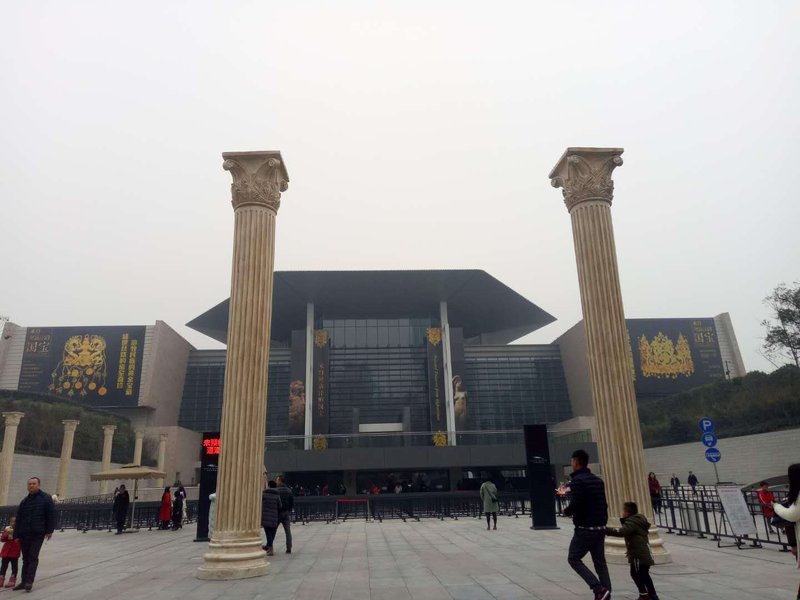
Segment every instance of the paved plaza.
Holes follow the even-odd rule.
[[[1,596],[21,595],[26,598],[57,598],[61,600],[183,598],[192,600],[273,598],[281,600],[360,600],[370,598],[378,600],[510,600],[517,599],[566,600],[591,598],[590,592],[566,564],[566,550],[571,532],[570,522],[563,521],[560,531],[530,531],[528,519],[501,517],[498,531],[486,532],[484,522],[473,519],[439,521],[366,523],[360,520],[328,525],[320,523],[294,526],[294,550],[292,555],[283,554],[283,534],[279,531],[270,576],[233,582],[200,581],[193,576],[207,545],[193,542],[194,525],[179,532],[146,531],[118,536],[104,532],[57,532],[43,549],[39,577],[32,594],[2,590]],[[654,578],[662,600],[749,599],[789,599],[800,578],[789,554],[770,549],[738,550],[734,548],[717,549],[713,541],[667,535],[665,539],[675,562],[654,568]],[[611,565],[614,598],[637,598],[625,567]]]

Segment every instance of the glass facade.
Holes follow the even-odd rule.
[[[425,318],[361,319],[318,319],[316,327],[328,330],[331,336],[331,348],[391,348],[422,347],[425,343],[425,332],[429,326],[438,326],[438,320],[429,317]]]

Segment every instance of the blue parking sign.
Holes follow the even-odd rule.
[[[714,429],[714,424],[712,420],[708,418],[702,418],[699,423],[700,429],[705,433],[712,432]]]
[[[706,460],[712,463],[718,463],[721,459],[721,452],[716,448],[710,448],[705,451]]]

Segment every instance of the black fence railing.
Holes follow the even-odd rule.
[[[757,534],[743,535],[739,532],[733,531],[726,516],[716,488],[709,485],[696,488],[684,487],[677,489],[662,489],[661,500],[654,505],[656,525],[667,533],[679,535],[693,535],[699,538],[709,538],[721,547],[727,542],[732,546],[758,548],[767,545],[777,546],[783,551],[790,551],[785,529],[772,526],[769,519],[765,517],[762,506],[757,495],[757,490],[744,491],[743,495]],[[784,502],[787,496],[786,491],[774,491],[776,504]]]
[[[77,529],[84,532],[92,530],[111,530],[116,528],[116,523],[112,510],[112,503],[107,502],[90,503],[62,503],[56,504],[57,520],[57,530]],[[159,518],[160,502],[137,502],[134,514],[130,506],[126,523],[126,529],[150,529],[157,528],[159,524]],[[4,525],[8,523],[11,517],[16,515],[17,506],[5,506],[0,508],[0,524]],[[198,502],[191,500],[186,502],[186,512],[188,523],[196,520]]]

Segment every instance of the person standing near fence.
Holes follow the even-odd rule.
[[[675,473],[673,473],[671,478],[670,480],[670,484],[675,493],[677,494],[679,490],[680,486],[680,481],[678,477],[677,477]]]
[[[262,496],[262,523],[266,536],[266,544],[264,548],[268,556],[273,556],[273,545],[276,534],[279,521],[279,516],[282,506],[276,483],[274,480],[269,480],[267,489],[264,490]]]
[[[609,600],[611,592],[611,582],[605,556],[604,549],[608,511],[604,482],[588,469],[589,458],[588,453],[582,449],[572,453],[571,464],[573,471],[570,482],[570,503],[564,510],[564,515],[572,518],[575,529],[569,548],[568,563],[595,593],[595,600]],[[591,554],[597,576],[582,562],[587,553]]]
[[[159,520],[160,522],[159,529],[168,530],[170,526],[172,507],[170,488],[166,486],[162,495],[159,513]]]
[[[21,581],[13,589],[31,591],[34,581],[39,562],[39,554],[44,541],[50,539],[56,526],[56,513],[54,504],[51,496],[40,489],[40,479],[36,477],[30,477],[27,482],[28,496],[22,500],[18,508],[13,538],[19,540],[21,545],[22,566]]]
[[[286,553],[290,554],[292,550],[291,517],[294,504],[294,496],[291,489],[287,486],[282,476],[276,478],[277,488],[281,502],[281,509],[279,513],[279,523],[283,528],[286,540]]]
[[[499,509],[498,491],[494,483],[487,477],[481,486],[479,491],[480,497],[483,503],[483,510],[486,516],[487,530],[491,530],[490,523],[490,516],[493,520],[494,530],[497,530],[497,513]]]
[[[693,495],[697,495],[696,488],[699,482],[697,476],[690,470],[688,475],[687,482],[691,487]]]
[[[654,472],[650,472],[648,475],[648,486],[653,509],[656,513],[660,513],[661,507],[661,486]]]
[[[797,538],[800,533],[800,463],[790,465],[788,469],[789,491],[785,505],[774,503],[772,506],[777,516],[794,525],[786,527],[787,538],[797,563],[798,570],[800,567],[800,555],[798,557]],[[789,533],[791,529],[794,536],[792,541]],[[800,588],[799,586],[797,598],[800,600]]]
[[[113,513],[117,528],[116,535],[122,534],[127,516],[130,500],[129,492],[126,489],[125,485],[121,484],[115,491],[112,511]]]

